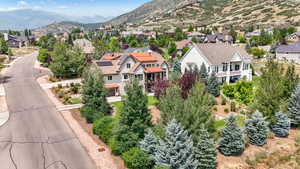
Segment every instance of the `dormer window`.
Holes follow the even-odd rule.
[[[128,70],[129,69],[131,68],[131,64],[129,62],[127,65]]]

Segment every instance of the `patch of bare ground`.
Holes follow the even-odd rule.
[[[160,111],[156,106],[152,105],[153,106],[149,106],[148,109],[150,110],[152,117],[151,122],[154,124],[156,124],[161,117],[160,112]]]
[[[125,169],[125,166],[123,160],[118,156],[114,156],[111,152],[110,148],[103,142],[100,140],[98,136],[93,134],[93,124],[88,124],[85,119],[80,114],[80,110],[78,109],[74,109],[69,111],[71,112],[73,118],[77,121],[87,134],[101,147],[99,150],[108,152],[104,157],[103,155],[104,160],[103,158],[102,160],[106,161],[105,160],[111,161],[112,160],[117,168],[115,169]],[[109,159],[106,159],[104,158],[108,158]]]
[[[266,169],[299,169],[300,163],[300,158],[299,149],[300,147],[295,144],[295,137],[300,134],[296,129],[291,129],[289,137],[285,138],[278,138],[276,137],[268,139],[267,144],[261,147],[249,145],[241,156],[225,156],[219,153],[218,154],[217,159],[218,165],[218,169]]]

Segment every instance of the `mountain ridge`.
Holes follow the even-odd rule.
[[[38,10],[28,9],[18,9],[20,10],[4,11],[0,11],[0,30],[5,30],[9,29],[16,30],[30,29],[34,29],[48,25],[57,22],[67,21],[85,23],[98,23],[106,21],[112,18],[110,17],[105,17],[97,15],[93,16],[83,16],[79,17],[71,16],[64,15],[52,12]]]

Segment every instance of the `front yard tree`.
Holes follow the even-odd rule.
[[[188,96],[189,90],[193,88],[197,80],[197,75],[194,73],[188,72],[184,74],[179,81],[179,85],[181,89],[182,93],[182,96],[185,100]]]
[[[253,109],[258,110],[263,113],[264,117],[265,117],[270,121],[273,123],[275,121],[274,117],[275,113],[276,112],[280,111],[280,105],[285,101],[284,94],[284,86],[282,80],[283,78],[284,80],[283,70],[282,66],[278,63],[272,60],[268,60],[267,64],[266,65],[262,70],[262,74],[258,80],[257,85],[255,92],[254,97]]]
[[[138,146],[138,140],[144,138],[145,132],[147,128],[151,126],[151,116],[149,112],[147,107],[148,99],[142,88],[137,80],[131,80],[126,84],[125,88],[126,94],[122,100],[123,105],[118,123],[115,129],[115,135],[114,140],[118,145],[117,150],[113,150],[115,154],[119,154],[123,153],[136,146]]]
[[[246,120],[245,123],[245,132],[249,139],[251,144],[259,146],[266,144],[268,131],[268,124],[262,114],[258,111],[256,111],[256,112],[252,114],[251,118]]]
[[[158,79],[154,84],[154,96],[158,99],[163,95],[165,94],[166,90],[169,86],[169,82],[166,80]]]
[[[207,68],[206,67],[204,63],[202,63],[202,66],[201,64],[199,75],[202,80],[207,80],[208,76]]]
[[[289,133],[291,122],[287,115],[282,113],[283,112],[279,112],[275,114],[276,121],[274,125],[270,127],[272,128],[271,129],[275,135],[275,136],[280,137],[286,137],[290,134]]]
[[[53,72],[56,77],[64,78],[68,78],[77,77],[81,74],[84,68],[86,63],[85,61],[85,57],[80,48],[76,47],[70,47],[68,44],[61,42],[55,44],[54,50],[51,57],[52,58],[52,62],[50,66],[51,71]]]
[[[290,99],[289,108],[288,106],[289,113],[289,117],[291,120],[291,124],[294,126],[299,126],[300,124],[300,83],[299,83],[294,91],[294,92],[291,97]]]
[[[140,148],[144,151],[151,155],[153,158],[157,149],[157,147],[159,143],[157,137],[156,137],[151,129],[149,129],[143,140],[140,143]]]
[[[124,95],[122,112],[120,116],[120,122],[122,125],[126,125],[131,127],[132,131],[139,134],[139,135],[142,139],[144,136],[145,129],[149,127],[151,123],[150,120],[152,119],[147,107],[148,99],[147,95],[143,92],[143,90],[141,84],[140,86],[137,80],[133,80],[127,84],[125,87],[126,95],[125,97]]]
[[[177,118],[181,123],[188,131],[190,133],[191,133],[194,137],[197,131],[198,130],[199,130],[201,125],[205,125],[204,126],[209,132],[213,132],[214,130],[214,116],[212,112],[212,108],[214,103],[214,98],[206,92],[204,84],[200,83],[196,83],[194,87],[190,90],[188,98],[185,100],[184,105],[184,113],[183,113],[181,118]]]
[[[220,95],[220,89],[218,80],[215,73],[213,72],[209,78],[208,77],[207,86],[208,93],[209,93],[216,97]]]
[[[195,159],[199,161],[198,169],[216,169],[217,165],[216,157],[217,155],[217,151],[215,147],[213,139],[210,137],[208,132],[203,127],[198,134],[199,134],[197,141],[198,142],[194,149],[195,157]]]
[[[234,155],[238,155],[242,154],[245,148],[245,142],[241,129],[237,126],[235,116],[231,114],[227,121],[224,128],[221,131],[221,135],[219,141],[218,150],[224,155],[229,156]]]
[[[181,96],[181,90],[180,88],[176,86],[173,86],[168,88],[167,87],[166,94],[161,96],[159,104],[158,106],[161,112],[161,116],[163,120],[163,122],[167,123],[168,122],[175,118],[176,119],[181,119],[182,117],[184,105],[183,104],[184,101]]]
[[[83,77],[82,84],[83,82],[82,91],[82,100],[84,105],[83,110],[82,108],[85,117],[89,117],[92,118],[88,121],[94,121],[100,118],[104,115],[108,113],[110,113],[111,108],[106,98],[107,96],[107,91],[104,87],[104,84],[103,75],[100,70],[93,66],[83,72]]]
[[[157,165],[159,165],[172,169],[196,169],[198,165],[198,161],[194,159],[193,147],[193,143],[192,139],[188,136],[188,132],[183,129],[180,123],[179,124],[176,120],[172,120],[172,121],[168,123],[165,134],[166,135],[164,140],[160,140],[160,145],[159,145],[155,154],[155,161]]]

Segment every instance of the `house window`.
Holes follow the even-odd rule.
[[[223,70],[224,72],[228,70],[228,63],[223,63]]]
[[[208,72],[210,72],[210,66],[208,66]]]
[[[109,76],[107,77],[110,82],[112,80],[112,76]]]
[[[123,77],[126,81],[128,78],[128,74],[124,74]]]
[[[131,64],[129,62],[127,65],[128,70],[129,69],[131,68]]]
[[[139,75],[135,75],[135,78],[141,81],[143,80],[143,75],[141,74],[137,74]]]
[[[235,65],[235,69],[236,71],[240,70],[240,65]]]
[[[215,66],[214,69],[214,70],[217,74],[218,70],[218,66]]]

